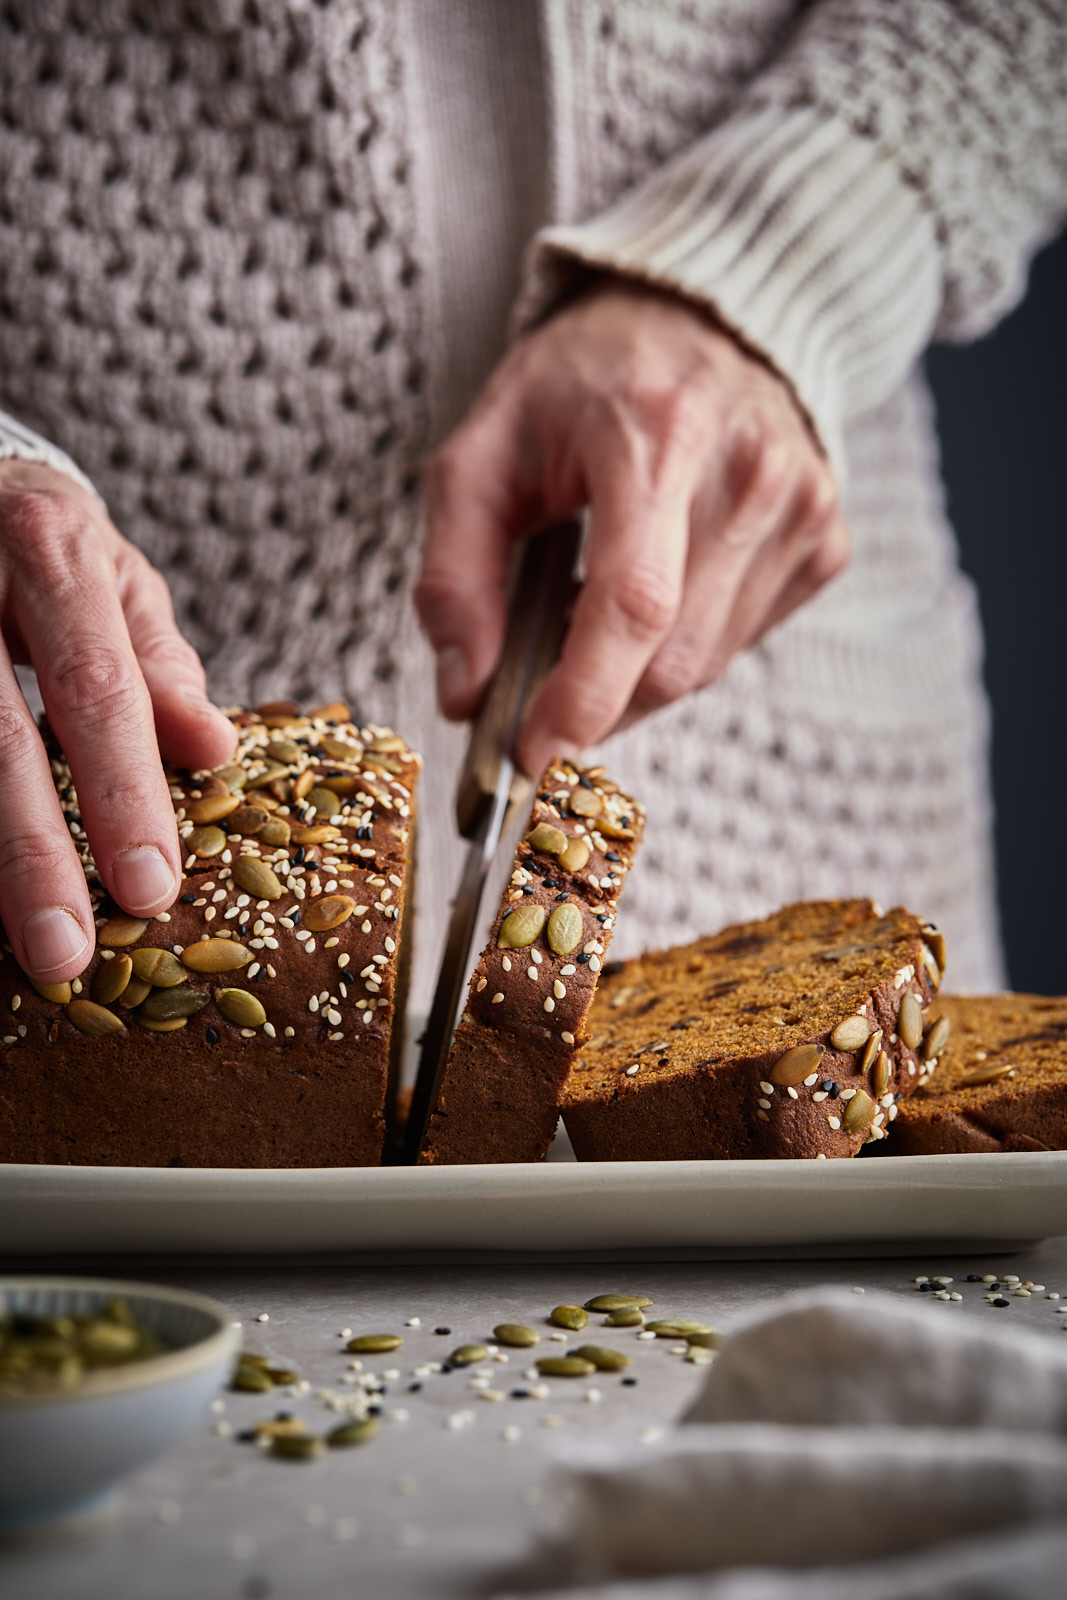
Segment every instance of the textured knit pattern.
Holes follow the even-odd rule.
[[[940,507],[930,430],[912,365],[931,328],[957,335],[987,326],[1017,295],[1030,249],[1056,224],[1065,163],[1056,89],[1067,53],[1063,4],[760,0],[541,0],[540,53],[523,44],[508,70],[535,74],[546,115],[509,128],[513,183],[540,183],[549,235],[534,253],[519,316],[543,315],[566,285],[555,268],[564,257],[664,279],[716,306],[793,382],[850,482],[854,566],[841,582],[708,691],[615,742],[612,759],[649,808],[646,860],[635,876],[619,949],[686,937],[806,893],[907,899],[948,928],[955,986],[995,982],[984,718],[974,608]],[[456,0],[454,27],[422,42],[415,0],[4,0],[0,21],[0,404],[17,421],[0,452],[66,451],[102,492],[117,523],[168,575],[180,620],[222,701],[347,694],[364,717],[396,722],[428,759],[422,881],[423,999],[458,859],[447,804],[460,736],[435,718],[428,651],[415,634],[409,596],[417,556],[418,472],[437,419],[456,407],[456,382],[433,322],[436,307],[462,305],[454,240],[441,252],[423,196],[445,183],[436,211],[465,207],[462,177],[497,135],[472,117],[448,165],[434,163],[451,95],[432,93],[436,55],[452,51],[446,83],[463,81],[464,41],[484,26],[484,0]],[[512,206],[470,213],[469,250],[517,285],[523,248]],[[466,326],[445,331],[478,347],[486,371],[497,353],[473,303]],[[885,269],[878,296],[865,291],[872,244]],[[876,213],[885,236],[853,224]],[[729,192],[740,160],[752,181]]]

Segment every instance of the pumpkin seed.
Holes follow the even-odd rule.
[[[125,1009],[132,1009],[140,1005],[151,991],[153,985],[133,975],[126,988],[118,998],[118,1003]]]
[[[993,1083],[1014,1074],[1016,1068],[1009,1064],[996,1066],[984,1067],[978,1070],[962,1076],[957,1079],[956,1087],[981,1086]]]
[[[476,1364],[487,1359],[490,1353],[487,1347],[481,1344],[464,1344],[454,1350],[448,1359],[451,1364],[460,1366]]]
[[[134,975],[155,987],[174,987],[186,982],[186,974],[180,961],[168,950],[152,947],[140,947],[132,953],[131,960]]]
[[[304,1461],[314,1459],[325,1453],[326,1441],[320,1436],[301,1434],[296,1435],[276,1437],[271,1440],[270,1455],[283,1459]]]
[[[103,1037],[127,1031],[124,1024],[113,1012],[90,1000],[80,997],[74,997],[66,1006],[66,1014],[71,1023],[80,1031],[92,1037]]]
[[[558,1377],[575,1378],[592,1376],[597,1369],[593,1362],[576,1356],[541,1358],[534,1363],[540,1375],[547,1377]]]
[[[598,816],[603,807],[603,799],[591,789],[579,785],[572,789],[568,798],[568,808],[572,814],[586,818]]]
[[[331,790],[320,784],[312,788],[306,798],[306,804],[309,811],[324,820],[331,818],[340,813],[341,809],[341,803],[338,796]]]
[[[265,808],[255,805],[247,804],[241,806],[229,816],[227,832],[245,837],[257,836],[270,818],[270,813]]]
[[[646,1296],[620,1293],[606,1293],[594,1297],[584,1303],[584,1310],[594,1312],[607,1312],[636,1309],[645,1309],[653,1304],[652,1299]]]
[[[545,923],[546,913],[544,906],[527,903],[518,905],[507,914],[501,924],[497,939],[498,948],[507,949],[525,948],[536,940]]]
[[[579,1331],[587,1325],[589,1319],[587,1311],[581,1307],[574,1305],[563,1304],[554,1308],[549,1314],[548,1321],[555,1325],[575,1331]]]
[[[303,925],[308,929],[315,932],[331,930],[343,924],[352,914],[356,907],[356,902],[352,897],[342,894],[332,894],[311,902],[304,914]]]
[[[335,760],[354,762],[358,761],[362,755],[362,747],[332,735],[322,735],[319,740],[319,746],[325,754]]]
[[[162,1033],[176,1032],[187,1025],[188,1018],[184,1016],[156,1020],[138,1013],[136,1019],[141,1027],[147,1030]]]
[[[196,824],[214,823],[228,816],[241,805],[241,797],[229,794],[206,795],[197,800],[190,802],[186,807],[186,814],[189,820]]]
[[[186,947],[181,958],[183,965],[191,971],[211,973],[236,970],[250,964],[253,954],[237,941],[213,938]]]
[[[182,841],[183,848],[200,858],[209,858],[220,854],[226,847],[226,834],[214,824],[194,828]]]
[[[273,760],[283,764],[289,765],[299,760],[302,753],[301,748],[294,740],[283,738],[270,740],[265,753]]]
[[[383,734],[373,738],[367,747],[370,752],[381,754],[395,754],[406,750],[405,741],[399,736],[392,734]]]
[[[685,1335],[686,1341],[690,1346],[711,1350],[717,1350],[725,1341],[725,1336],[709,1329],[702,1332],[696,1332]]]
[[[824,1047],[817,1044],[809,1043],[797,1046],[787,1052],[774,1064],[768,1075],[771,1082],[779,1086],[796,1086],[817,1069],[824,1053]]]
[[[270,817],[260,830],[258,836],[259,840],[272,848],[286,847],[290,841],[291,832],[289,824],[282,818]]]
[[[147,1020],[155,1022],[167,1021],[196,1015],[208,1002],[209,996],[184,984],[180,987],[153,989],[138,1011],[137,1020],[141,1022]]]
[[[566,956],[572,952],[582,940],[583,932],[583,921],[579,908],[570,901],[556,906],[549,917],[547,927],[547,939],[550,947],[557,955]]]
[[[269,759],[264,759],[264,771],[259,774],[256,781],[259,786],[267,786],[273,788],[281,784],[286,796],[290,792],[287,781],[289,769],[287,764],[279,763]]]
[[[661,1338],[687,1338],[691,1335],[708,1333],[712,1331],[709,1325],[697,1321],[676,1319],[662,1319],[646,1322],[646,1331],[651,1331]]]
[[[251,1352],[242,1350],[238,1356],[239,1363],[248,1365],[265,1371],[269,1370],[271,1363],[270,1358]]]
[[[265,1009],[257,998],[246,990],[234,987],[214,990],[214,998],[216,1006],[223,1016],[238,1026],[256,1028],[261,1027],[267,1020]]]
[[[310,720],[319,720],[336,723],[349,723],[352,719],[352,712],[347,704],[338,700],[309,710],[307,715]]]
[[[277,700],[262,703],[255,708],[256,715],[267,727],[286,726],[300,719],[300,706],[293,700]]]
[[[883,1036],[882,1029],[877,1029],[871,1034],[861,1060],[860,1071],[867,1071],[876,1059],[881,1048]]]
[[[898,1019],[898,1032],[901,1039],[908,1048],[914,1050],[918,1048],[922,1041],[924,1020],[921,1005],[913,991],[908,990],[904,994],[901,1001]]]
[[[577,873],[584,869],[590,859],[591,848],[585,840],[576,836],[569,838],[566,847],[558,857],[561,867],[571,873]]]
[[[363,757],[364,762],[388,772],[392,775],[398,775],[402,770],[400,763],[388,756],[366,750]]]
[[[850,1100],[844,1110],[842,1121],[846,1132],[857,1132],[869,1125],[878,1111],[876,1102],[863,1090],[858,1090],[854,1097]]]
[[[506,1346],[519,1348],[532,1346],[540,1341],[540,1335],[536,1330],[525,1325],[513,1324],[501,1324],[494,1327],[493,1336],[496,1341]]]
[[[343,1423],[331,1430],[326,1437],[326,1443],[331,1448],[339,1448],[357,1446],[369,1442],[378,1433],[380,1425],[376,1417],[367,1417],[363,1419]]]
[[[540,823],[527,836],[527,841],[534,851],[551,855],[559,855],[566,847],[569,838],[563,831],[549,824]]]
[[[147,927],[147,921],[129,916],[118,915],[108,919],[97,931],[97,944],[107,948],[116,948],[132,945],[143,935]]]
[[[51,1002],[65,1005],[71,1000],[73,991],[70,982],[55,984],[46,984],[30,978],[31,985],[40,996]]]
[[[634,836],[634,830],[617,823],[609,817],[605,815],[599,818],[597,824],[598,831],[611,839],[631,840]]]
[[[876,1062],[871,1072],[871,1079],[872,1087],[876,1096],[880,1097],[886,1093],[891,1079],[892,1065],[888,1054],[883,1050],[879,1054]]]
[[[831,1033],[830,1042],[834,1049],[843,1052],[851,1052],[859,1049],[867,1042],[871,1030],[865,1018],[854,1014],[842,1020]]]
[[[316,784],[316,775],[314,769],[308,767],[293,780],[291,791],[291,797],[294,802],[305,799]]]
[[[261,1421],[253,1424],[253,1431],[257,1440],[301,1436],[306,1433],[306,1424],[303,1418],[293,1416]]]
[[[947,1044],[950,1035],[951,1025],[950,1019],[946,1016],[941,1016],[934,1021],[926,1034],[923,1045],[923,1059],[928,1060],[940,1056]]]
[[[631,1364],[630,1356],[621,1351],[593,1345],[583,1345],[572,1353],[576,1358],[590,1362],[598,1371],[615,1371],[624,1369]]]
[[[275,1367],[271,1366],[266,1369],[272,1381],[275,1386],[286,1386],[300,1382],[299,1374],[292,1369]]]
[[[354,794],[363,787],[364,780],[348,775],[339,775],[329,774],[319,779],[321,786],[328,789],[340,798],[347,798]]]
[[[403,1343],[402,1337],[394,1334],[383,1333],[358,1336],[348,1341],[346,1348],[350,1353],[385,1353],[399,1348]]]
[[[942,977],[941,970],[938,966],[932,952],[924,940],[920,946],[920,960],[928,975],[931,983],[935,991],[940,988]]]
[[[243,790],[247,782],[247,773],[244,767],[234,763],[216,769],[215,776],[219,778],[231,792]]]
[[[642,1311],[636,1308],[627,1308],[609,1313],[605,1320],[605,1325],[615,1327],[628,1327],[639,1326],[644,1323],[644,1317]]]
[[[941,974],[946,970],[946,945],[944,936],[934,924],[928,924],[923,927],[924,937],[932,952]]]
[[[241,855],[233,865],[233,878],[240,888],[259,899],[272,901],[282,897],[284,889],[275,872],[266,862],[255,856]]]
[[[93,979],[91,989],[92,1000],[101,1005],[108,1005],[116,1001],[126,988],[132,974],[132,961],[128,955],[123,954],[110,961],[102,962]]]
[[[330,825],[321,825],[299,828],[292,832],[292,842],[298,845],[306,846],[325,843],[341,837],[341,830]]]

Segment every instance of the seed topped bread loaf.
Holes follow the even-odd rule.
[[[650,1160],[852,1156],[866,1141],[882,1139],[899,1105],[928,1075],[924,1054],[925,1011],[940,982],[945,950],[938,930],[901,907],[884,914],[869,900],[793,904],[764,920],[737,925],[686,946],[645,955],[605,974],[590,1017],[590,1036],[566,1084],[561,1108],[578,1160]]]
[[[899,1155],[1067,1149],[1067,998],[1008,993],[973,997],[940,996],[935,1009],[938,1018],[929,1034],[936,1071],[901,1111],[887,1154]]]
[[[230,714],[240,737],[234,760],[214,773],[167,770],[185,858],[181,894],[170,909],[147,921],[121,914],[98,882],[69,768],[52,740],[54,780],[90,886],[97,926],[97,949],[75,983],[39,987],[26,978],[5,944],[0,964],[0,1160],[8,1162],[235,1167],[378,1165],[399,1064],[410,948],[408,899],[419,759],[391,729],[356,725],[340,702],[302,715],[295,703],[280,702]]]
[[[621,793],[602,768],[581,769],[568,761],[552,762],[543,776],[489,940],[471,979],[466,1009],[457,1028],[419,1157],[420,1165],[542,1161],[557,1127],[559,1098],[576,1052],[586,1038],[586,1021],[614,924],[619,897],[642,835],[645,814],[639,803]]]

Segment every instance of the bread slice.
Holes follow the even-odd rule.
[[[489,940],[471,978],[466,1009],[459,1022],[419,1156],[420,1165],[543,1161],[556,1130],[560,1095],[576,1053],[585,1041],[587,1017],[612,934],[619,898],[643,832],[644,812],[638,802],[620,792],[601,767],[586,769],[560,760],[545,770]]]
[[[1011,993],[972,997],[939,996],[935,1014],[942,1019],[929,1033],[931,1075],[908,1104],[902,1107],[887,1154],[930,1154],[1067,1149],[1067,998]]]
[[[904,908],[883,913],[868,899],[794,904],[763,920],[737,925],[686,946],[649,954],[605,974],[590,1020],[591,1037],[566,1085],[561,1110],[579,1160],[645,1160],[852,1156],[864,1142],[883,1138],[900,1101],[922,1081],[924,1013],[940,981],[944,950],[938,931]]]
[[[346,705],[334,704],[303,715],[291,701],[230,713],[240,736],[234,760],[214,773],[167,770],[185,862],[180,894],[169,910],[148,921],[124,916],[102,890],[85,836],[70,770],[53,740],[51,752],[57,789],[90,885],[99,943],[85,972],[74,983],[38,988],[27,979],[5,944],[0,965],[0,1162],[215,1167],[311,1167],[379,1164],[399,1066],[410,946],[410,886],[419,759],[390,729],[355,724]]]

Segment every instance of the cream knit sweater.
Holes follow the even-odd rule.
[[[373,720],[394,721],[429,759],[421,868],[424,999],[458,863],[448,804],[462,736],[435,718],[430,659],[411,614],[420,461],[476,390],[504,342],[510,305],[517,328],[543,317],[590,267],[640,275],[709,304],[793,383],[843,480],[856,556],[846,575],[709,689],[610,744],[613,770],[647,800],[652,825],[619,927],[620,950],[673,941],[797,896],[859,892],[911,903],[947,928],[956,986],[990,984],[1000,975],[990,868],[986,730],[975,607],[943,515],[928,406],[915,363],[930,337],[973,337],[1020,296],[1030,253],[1056,228],[1067,201],[1066,0],[539,0],[6,0],[0,11],[0,407],[0,451],[46,459],[94,483],[120,528],[162,568],[219,700],[347,695]]]

